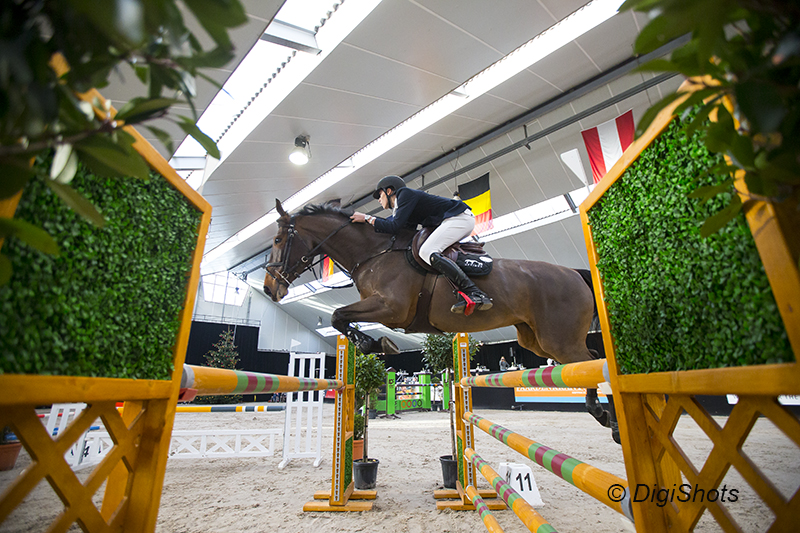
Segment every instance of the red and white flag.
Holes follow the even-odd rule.
[[[596,127],[581,131],[582,136],[590,159],[594,183],[598,183],[611,167],[616,163],[633,140],[635,130],[632,109],[614,119],[601,124]]]

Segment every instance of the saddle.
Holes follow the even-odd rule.
[[[484,243],[472,241],[454,243],[443,251],[442,255],[452,260],[470,277],[487,275],[491,272],[493,264],[492,258],[487,255],[484,249]],[[407,256],[411,265],[425,273],[440,274],[424,261],[419,254],[420,247],[431,234],[435,228],[424,227],[414,235],[411,243],[410,250],[413,260]]]
[[[421,259],[419,249],[435,228],[424,227],[414,235],[409,246],[406,251],[406,259],[413,268],[425,276],[422,288],[419,294],[415,314],[410,324],[404,328],[406,333],[419,333],[440,334],[444,333],[429,323],[429,314],[433,292],[440,274]],[[480,242],[470,241],[455,243],[443,251],[442,255],[454,261],[469,276],[487,275],[492,271],[493,261],[484,251],[484,244]]]

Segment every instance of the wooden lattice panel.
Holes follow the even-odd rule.
[[[634,490],[639,487],[669,490],[684,483],[714,491],[731,478],[754,501],[758,499],[763,506],[749,522],[761,522],[758,531],[797,531],[792,519],[800,515],[800,462],[797,458],[800,445],[800,424],[796,416],[778,403],[778,395],[800,395],[800,314],[797,303],[800,299],[800,272],[791,245],[800,231],[796,217],[781,216],[786,205],[775,205],[750,197],[741,176],[737,175],[736,186],[743,199],[752,205],[746,217],[779,310],[795,362],[622,375],[616,361],[614,332],[606,306],[604,285],[596,265],[600,260],[587,213],[671,122],[678,99],[659,113],[645,133],[634,142],[590,194],[580,207],[610,377],[615,400],[629,485]],[[633,493],[632,506],[637,532],[742,531],[735,518],[747,512],[719,501],[685,501],[675,498],[663,506],[650,501],[638,501]],[[722,395],[735,394],[740,398],[725,422],[719,421],[707,413],[696,399],[698,395]],[[710,448],[706,457],[693,463],[688,452],[696,443],[681,442],[677,429],[684,423],[693,423],[706,434]],[[758,467],[744,450],[750,440],[760,442],[760,458],[768,457],[785,470]],[[780,447],[764,438],[758,429],[766,423],[773,424],[769,437],[786,442]],[[703,83],[689,83],[680,90],[691,90]],[[789,481],[774,482],[782,475],[788,475]],[[654,357],[658,354],[640,353],[640,357]],[[795,453],[788,460],[783,453]],[[770,481],[767,470],[774,476]]]
[[[666,454],[678,466],[687,484],[703,488],[707,492],[712,489],[718,490],[730,468],[734,467],[776,517],[772,524],[764,524],[764,531],[794,531],[800,505],[800,491],[796,490],[789,499],[785,498],[760,468],[741,450],[758,418],[764,416],[786,435],[796,446],[800,447],[800,421],[790,412],[779,404],[776,397],[764,396],[741,396],[723,426],[704,410],[692,395],[671,395],[660,418],[652,409],[645,409],[647,424],[652,436],[651,442],[653,457],[660,462]],[[713,502],[706,497],[695,500],[687,498],[685,502],[675,498],[664,507],[670,524],[679,531],[692,531],[704,513],[707,509],[723,530],[734,532],[742,530],[721,498]],[[673,433],[683,413],[692,418],[710,439],[714,447],[699,470],[687,456]],[[671,491],[672,483],[659,480],[660,487]]]
[[[6,489],[0,498],[0,522],[4,521],[8,516],[38,484],[46,480],[64,505],[64,510],[50,526],[49,531],[65,531],[74,523],[80,523],[86,531],[116,531],[120,529],[133,487],[131,472],[135,471],[140,451],[147,410],[132,405],[124,420],[113,401],[101,401],[88,405],[62,433],[54,437],[49,435],[33,406],[15,406],[5,409],[0,417],[0,425],[11,425],[33,461]],[[78,442],[94,422],[100,419],[115,443],[108,453],[93,469],[82,484],[64,456]],[[93,501],[96,492],[111,476],[117,476],[116,483],[109,483],[103,501],[103,508],[98,510]]]

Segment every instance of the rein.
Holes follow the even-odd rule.
[[[395,251],[402,251],[393,249],[396,239],[396,235],[392,235],[390,242],[388,247],[380,252],[369,257],[358,263],[356,263],[349,274],[351,279],[352,279],[358,269],[364,264],[375,258],[380,256],[388,252]]]
[[[331,238],[344,228],[351,224],[349,220],[335,230],[326,237],[314,248],[310,248],[299,235],[292,220],[288,227],[288,231],[289,235],[287,241],[285,259],[281,262],[276,262],[268,263],[264,266],[267,272],[275,281],[283,281],[287,286],[292,284],[286,276],[294,274],[298,276],[316,264],[310,261],[317,255],[317,251]],[[291,253],[293,242],[295,235],[304,247],[309,250],[308,253],[303,254],[295,264],[289,267],[288,264]],[[271,267],[281,267],[281,271],[277,272],[280,279],[268,269]],[[295,271],[301,263],[305,265],[300,271],[296,272]]]
[[[321,261],[310,262],[318,254],[318,250],[330,239],[343,229],[352,223],[349,220],[340,226],[327,236],[314,248],[310,248],[300,236],[292,220],[288,227],[288,234],[287,243],[285,249],[285,259],[280,262],[272,262],[265,265],[266,272],[276,281],[285,283],[288,287],[292,282],[287,277],[293,275],[298,276]],[[396,239],[396,235],[392,235],[389,245],[387,248],[371,256],[356,264],[347,275],[352,279],[358,269],[364,264],[375,258],[392,251],[403,251],[393,249]],[[288,264],[291,253],[293,242],[295,235],[301,244],[309,251],[301,256],[299,260],[289,267]],[[268,269],[271,267],[281,267],[279,272],[277,272],[277,276]],[[303,269],[296,272],[294,271],[303,263]],[[348,272],[340,264],[341,271]]]

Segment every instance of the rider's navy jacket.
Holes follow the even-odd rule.
[[[395,233],[403,227],[415,229],[419,223],[424,227],[435,227],[440,225],[444,219],[463,213],[469,207],[462,200],[449,199],[429,194],[423,191],[404,187],[398,190],[395,197],[396,209],[393,215],[387,218],[376,218],[374,225],[376,231],[384,233]]]

